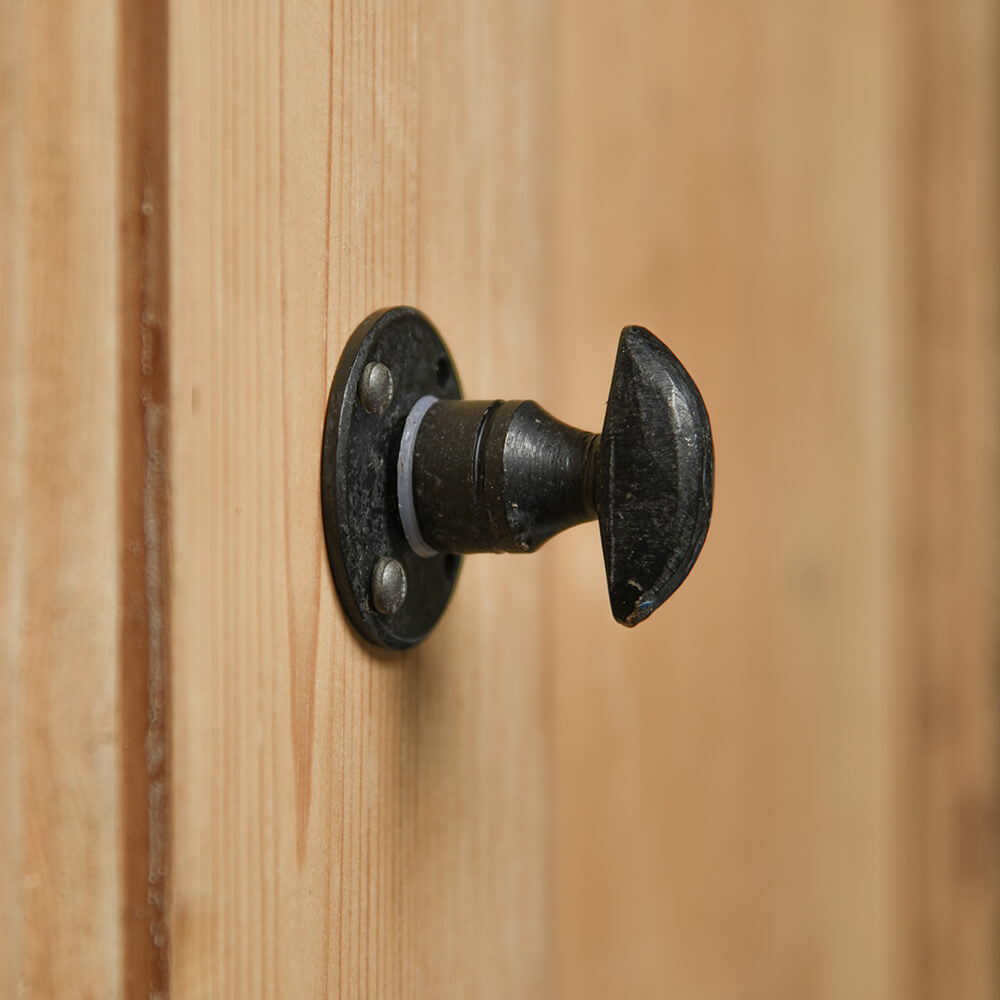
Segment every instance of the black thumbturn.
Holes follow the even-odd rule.
[[[611,608],[616,621],[634,627],[661,605],[688,575],[704,543],[711,515],[713,488],[713,449],[709,418],[696,385],[672,352],[648,330],[632,325],[621,332],[602,432],[598,435],[565,425],[532,401],[461,400],[453,364],[434,328],[418,311],[399,307],[371,316],[356,332],[334,380],[323,443],[323,509],[328,551],[338,591],[350,618],[366,638],[401,649],[421,640],[443,611],[457,576],[459,554],[486,552],[532,552],[559,531],[596,518],[599,522]]]

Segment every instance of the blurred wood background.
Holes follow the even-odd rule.
[[[670,2],[580,6],[565,0],[558,8],[554,334],[566,369],[554,389],[556,411],[588,427],[599,422],[615,327],[635,321],[659,331],[694,374],[709,404],[716,446],[717,500],[706,548],[688,582],[646,627],[624,636],[606,621],[597,540],[581,534],[554,542],[549,579],[561,596],[550,639],[555,670],[553,896],[559,995],[569,997],[993,997],[1000,991],[997,909],[1000,622],[997,577],[1000,290],[1000,19],[996,3],[757,3],[720,7]]]
[[[0,996],[266,996],[842,998],[997,998],[1000,994],[1000,10],[992,0],[691,4],[676,0],[291,2],[207,5],[188,0],[89,0],[76,6],[0,0],[0,796]],[[404,658],[375,655],[346,628],[325,563],[318,508],[318,450],[329,380],[346,337],[369,310],[401,301],[426,309],[451,345],[468,396],[530,397],[579,426],[600,427],[619,328],[641,322],[669,343],[702,387],[716,434],[717,493],[712,529],[692,577],[651,621],[628,633],[609,616],[597,530],[578,527],[533,556],[467,559],[453,606],[429,642]]]

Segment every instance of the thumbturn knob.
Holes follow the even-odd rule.
[[[713,449],[708,415],[694,381],[667,347],[643,327],[626,327],[621,333],[601,435],[570,428],[531,401],[462,401],[453,363],[437,332],[418,310],[402,306],[373,314],[357,329],[345,349],[333,381],[324,432],[321,487],[327,549],[338,594],[350,620],[366,639],[391,648],[408,648],[424,638],[443,612],[458,573],[460,554],[480,552],[531,552],[563,528],[598,519],[612,613],[617,621],[634,627],[662,604],[687,576],[701,549],[709,526],[713,488]]]

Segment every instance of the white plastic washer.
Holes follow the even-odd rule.
[[[413,489],[413,459],[416,440],[420,425],[425,414],[440,399],[431,395],[426,395],[416,401],[406,419],[401,438],[397,468],[397,492],[399,513],[406,538],[412,550],[420,557],[427,558],[437,555],[437,551],[426,542],[421,533],[416,514]]]

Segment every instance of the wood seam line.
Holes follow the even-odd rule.
[[[168,754],[169,599],[168,422],[169,408],[168,53],[168,0],[118,0],[118,166],[120,405],[119,451],[120,545],[119,713],[121,761],[122,968],[121,996],[166,998],[169,992],[167,918],[170,866],[170,830]]]

